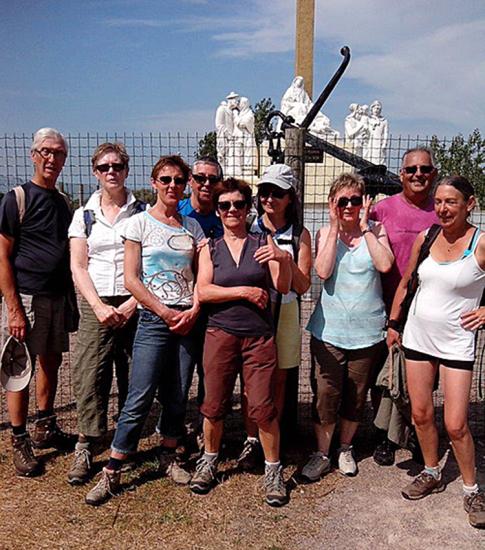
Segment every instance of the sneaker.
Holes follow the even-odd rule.
[[[171,478],[176,484],[183,485],[189,484],[191,477],[190,473],[183,468],[176,452],[167,452],[162,451],[159,455],[159,469],[162,474]]]
[[[192,492],[199,494],[204,494],[208,493],[216,482],[216,477],[217,461],[207,461],[203,455],[197,462],[196,470],[190,482],[189,486]]]
[[[376,446],[373,454],[373,458],[375,463],[381,466],[390,466],[394,464],[395,460],[395,453],[396,447],[392,442],[386,439]]]
[[[56,415],[52,415],[44,418],[38,419],[34,422],[34,432],[32,436],[32,444],[34,448],[41,449],[51,448],[53,447],[62,450],[72,450],[74,447],[74,437],[62,431],[58,426],[56,420]]]
[[[261,445],[259,441],[260,440],[246,439],[241,452],[237,460],[238,465],[241,470],[246,471],[251,471],[255,469],[258,465],[261,465],[263,455]]]
[[[12,435],[13,461],[16,472],[17,475],[26,477],[38,475],[41,469],[41,464],[34,455],[32,449],[30,437],[27,433],[19,435]]]
[[[434,476],[423,470],[416,478],[401,491],[402,496],[406,499],[411,500],[418,500],[432,493],[437,493],[443,491],[445,488],[441,478],[437,479]]]
[[[329,458],[321,452],[315,452],[310,455],[310,457],[308,461],[303,468],[301,472],[301,476],[307,481],[312,482],[318,481],[322,476],[330,471],[331,465]]]
[[[266,502],[269,506],[278,507],[285,505],[288,501],[288,495],[286,486],[283,477],[283,469],[281,465],[277,467],[266,467],[264,478],[264,486],[266,494]]]
[[[121,472],[119,471],[110,471],[105,468],[103,468],[100,481],[89,491],[85,498],[85,502],[90,505],[95,506],[101,505],[111,498],[119,493]]]
[[[468,515],[470,525],[476,528],[485,528],[485,493],[480,490],[479,491],[471,495],[464,496],[464,508]]]
[[[355,476],[357,473],[357,465],[354,459],[352,451],[352,445],[347,447],[341,447],[338,451],[338,463],[339,471],[343,474],[347,476]]]
[[[92,454],[87,444],[77,442],[75,449],[74,459],[71,468],[67,474],[68,482],[72,485],[84,484],[88,481],[91,475],[92,461]]]

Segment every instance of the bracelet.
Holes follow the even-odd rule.
[[[368,233],[371,233],[372,231],[368,226],[366,229],[362,231],[362,234],[363,236]]]
[[[398,331],[400,330],[400,322],[397,320],[393,319],[389,319],[386,324],[385,327],[387,329],[391,328],[392,329]]]

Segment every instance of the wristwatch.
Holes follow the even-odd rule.
[[[369,233],[373,231],[369,228],[371,227],[368,227],[362,231],[362,235],[366,235],[364,234]]]

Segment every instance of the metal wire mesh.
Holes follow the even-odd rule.
[[[98,145],[106,141],[122,141],[130,154],[130,172],[128,182],[129,187],[134,190],[150,189],[150,175],[152,167],[162,154],[179,154],[191,164],[197,157],[203,135],[169,134],[156,133],[142,134],[70,134],[66,136],[69,146],[69,154],[63,171],[58,182],[61,189],[68,194],[75,205],[85,203],[90,194],[97,188],[97,182],[91,171],[91,154]],[[329,186],[333,180],[343,172],[352,170],[351,166],[324,153],[322,163],[304,163],[305,180],[304,193],[304,222],[313,239],[319,228],[327,222],[328,214],[326,205]],[[30,157],[31,135],[5,135],[0,138],[0,193],[4,193],[16,185],[30,179],[32,172],[32,163]],[[303,341],[298,393],[299,407],[299,426],[307,431],[311,425],[310,418],[311,389],[309,383],[309,338],[304,328],[321,288],[321,281],[313,274],[312,288],[302,299],[302,319]],[[71,381],[71,352],[65,354],[56,401],[56,411],[68,429],[76,430],[75,402]],[[386,153],[387,169],[397,174],[404,151],[418,145],[430,145],[431,138],[427,136],[391,136]],[[254,149],[253,161],[250,170],[246,169],[243,177],[254,185],[261,172],[270,163],[266,143]],[[0,396],[0,430],[9,426],[4,392]],[[473,385],[472,400],[477,405],[482,382],[476,374]],[[116,415],[116,384],[113,380],[109,417]],[[473,222],[483,228],[484,222],[482,210],[473,213]],[[484,431],[483,416],[479,415],[474,430]],[[352,147],[343,141],[335,141],[340,146],[353,153]],[[478,349],[483,350],[483,336],[479,336]],[[35,411],[35,399],[31,399],[30,414]],[[481,351],[477,355],[477,365],[482,362],[483,355]],[[191,400],[191,412],[195,411],[195,400]],[[445,145],[451,141],[444,138],[439,141]],[[71,343],[71,351],[75,346],[75,334]],[[35,381],[30,389],[35,396]],[[193,387],[195,392],[197,381],[195,376]],[[437,405],[442,397],[437,393]]]

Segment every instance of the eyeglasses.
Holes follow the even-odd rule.
[[[345,208],[350,202],[351,206],[357,207],[355,206],[360,206],[364,203],[363,202],[362,196],[353,195],[353,196],[349,198],[347,197],[340,197],[337,202],[337,206],[340,208]]]
[[[164,185],[169,185],[172,181],[177,185],[181,186],[186,184],[186,179],[182,177],[162,176],[159,177],[155,179]]]
[[[96,170],[102,173],[107,173],[111,167],[115,172],[120,172],[124,170],[127,166],[123,163],[107,163],[105,164],[101,164],[96,166],[95,169]]]
[[[209,185],[213,185],[219,182],[220,181],[220,177],[211,175],[197,174],[192,174],[192,178],[199,184],[202,185],[206,182],[210,183],[209,184]]]
[[[237,200],[235,201],[221,201],[217,203],[217,208],[221,211],[225,212],[230,210],[231,206],[233,206],[236,210],[240,210],[244,209],[247,205],[247,202],[244,200]]]
[[[42,148],[39,150],[40,149],[35,149],[36,152],[41,155],[42,158],[47,159],[52,155],[53,156],[55,160],[62,160],[66,158],[68,154],[64,151],[60,150],[55,150],[47,148]]]
[[[414,165],[410,166],[406,166],[401,169],[407,174],[415,174],[418,170],[419,169],[422,174],[429,174],[435,169],[434,166],[428,165]]]
[[[258,192],[258,196],[261,198],[267,198],[271,195],[273,198],[280,199],[284,198],[288,193],[288,191],[278,187],[268,187],[260,186]]]

